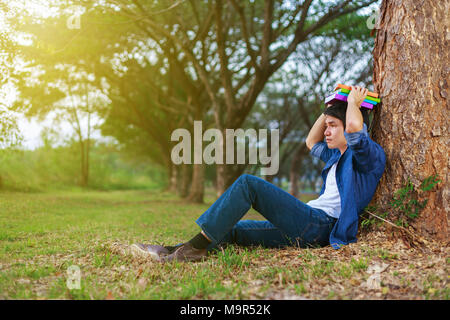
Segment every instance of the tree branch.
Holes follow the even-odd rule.
[[[215,8],[216,26],[217,42],[220,64],[220,71],[222,83],[225,91],[225,100],[227,108],[228,114],[235,106],[235,99],[233,90],[231,82],[231,78],[230,73],[228,67],[228,57],[225,51],[226,40],[225,38],[223,25],[222,14],[222,0],[217,0]]]
[[[266,0],[264,10],[264,17],[263,36],[261,48],[261,68],[263,71],[268,69],[270,63],[269,58],[270,60],[270,55],[269,48],[272,41],[272,30],[273,16],[274,4],[273,0]]]
[[[416,235],[407,229],[401,226],[399,226],[377,215],[367,210],[363,211],[374,217],[396,228],[400,229],[404,231],[408,234],[415,239],[420,239],[418,240],[423,241],[423,239],[421,239]]]
[[[251,44],[249,38],[246,20],[245,14],[243,8],[237,4],[235,0],[231,0],[231,2],[233,6],[238,13],[240,18],[242,30],[243,37],[246,44],[247,51],[251,59],[251,63],[256,72],[257,73],[258,73],[260,69],[257,63],[256,58],[256,52],[252,49]],[[251,19],[253,19],[253,16],[251,16]]]
[[[302,11],[299,23],[295,32],[294,37],[292,41],[286,49],[281,51],[275,58],[275,62],[272,66],[272,70],[277,70],[285,61],[288,57],[295,49],[300,42],[307,36],[303,33],[303,29],[309,9],[313,0],[305,0],[302,6]]]

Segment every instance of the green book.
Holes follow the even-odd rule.
[[[370,96],[366,96],[365,99],[368,100],[374,101],[378,103],[382,102],[380,98],[375,98]],[[340,88],[340,90],[339,91],[343,93],[349,94],[350,92],[350,90],[344,88]]]

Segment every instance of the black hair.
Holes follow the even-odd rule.
[[[323,113],[325,115],[329,115],[335,117],[339,119],[343,122],[344,129],[345,131],[346,125],[346,113],[348,105],[348,103],[343,101],[336,101],[338,102],[334,102],[331,106],[327,107]],[[369,130],[370,124],[369,113],[370,115],[370,110],[366,108],[360,108],[363,118],[363,120],[367,127],[367,130]]]

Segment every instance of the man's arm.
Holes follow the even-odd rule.
[[[316,121],[310,131],[306,139],[306,144],[309,150],[311,150],[314,145],[318,142],[323,141],[324,137],[325,127],[325,115],[322,113],[318,119]]]
[[[352,89],[349,94],[348,99],[348,105],[346,113],[346,127],[345,131],[348,133],[352,133],[360,131],[363,129],[363,117],[360,108],[361,105],[368,93],[368,89],[362,88],[357,86],[353,87],[352,85]]]
[[[383,149],[369,138],[367,131],[367,127],[365,127],[360,109],[361,104],[367,95],[368,90],[360,87],[354,87],[353,86],[348,98],[348,106],[346,116],[346,129],[344,133],[348,146],[352,151],[355,167],[357,171],[366,173],[378,168],[384,168],[385,162],[385,155]]]
[[[348,132],[344,132],[348,147],[352,150],[352,154],[354,166],[356,170],[363,173],[367,173],[377,168],[380,169],[381,167],[384,171],[385,162],[386,162],[384,150],[378,144],[371,140],[367,132],[367,127],[363,122],[363,128],[361,131],[349,133]]]

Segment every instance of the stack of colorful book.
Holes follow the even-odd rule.
[[[336,102],[337,101],[343,101],[347,102],[348,96],[351,90],[351,87],[342,84],[338,84],[334,90],[334,92],[326,97],[325,100],[325,104],[332,104]],[[368,94],[363,102],[362,101],[361,107],[364,107],[369,109],[373,109],[374,106],[381,102],[378,93],[368,92]]]

